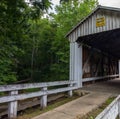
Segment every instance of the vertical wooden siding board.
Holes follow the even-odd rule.
[[[91,29],[92,34],[94,34],[94,28],[95,30],[94,21],[94,14],[91,18],[91,23],[90,24],[92,28]]]
[[[108,12],[108,30],[110,30],[110,14]]]
[[[99,31],[99,27],[96,27],[96,33],[100,32]],[[97,13],[96,15],[96,19],[99,17]]]
[[[83,21],[83,36],[85,35],[85,26],[84,25],[85,25]]]
[[[93,29],[94,27],[93,31],[95,32],[92,33],[96,33],[97,32],[96,23],[96,12],[93,17]]]
[[[77,34],[76,41],[78,39],[79,35],[79,26],[77,29]]]
[[[118,14],[116,12],[116,28],[119,28],[119,23]]]
[[[103,17],[102,12],[102,11],[98,14],[98,18],[99,18]],[[102,32],[102,27],[103,26],[99,27],[99,32]]]
[[[105,19],[104,11],[102,11],[101,16],[102,17],[104,17]],[[105,31],[104,30],[104,27],[106,26],[102,26],[101,32]]]
[[[110,28],[109,26],[109,30],[112,30],[112,22],[111,18],[111,14],[110,12],[109,24]]]
[[[87,29],[87,35],[89,35],[89,20],[87,20],[87,26],[86,31]]]
[[[88,35],[88,18],[85,23],[85,35]]]
[[[88,19],[88,36],[90,33],[90,19]]]
[[[81,34],[82,37],[83,35],[82,23],[80,26]]]
[[[89,25],[90,35],[92,32],[92,16],[89,20]]]
[[[116,26],[117,19],[116,21],[116,12],[114,15],[114,29],[118,28]]]
[[[73,37],[73,32],[71,35],[71,41],[72,43],[74,38]]]
[[[78,38],[78,27],[76,30],[76,41]]]
[[[73,72],[74,68],[74,45],[72,41],[72,54],[71,58],[72,56],[71,68],[71,79],[74,80],[74,75],[73,77],[74,70]]]
[[[106,28],[105,26],[106,30],[105,28],[106,31],[109,30],[109,18],[107,12],[105,16],[106,22]]]
[[[75,41],[73,44],[73,80],[75,80],[75,62],[76,64],[75,59]]]
[[[116,21],[117,28],[120,28],[120,16],[117,12]]]
[[[82,25],[80,27],[81,32],[81,36],[83,36],[83,32]]]
[[[113,29],[117,28],[116,27],[116,12],[113,16]]]
[[[120,15],[118,15],[118,25],[120,29]]]
[[[77,29],[75,29],[75,42],[77,39]]]
[[[103,12],[103,16],[105,19],[105,27],[104,25],[102,30],[105,31],[106,31],[106,19],[105,12]]]
[[[72,80],[72,43],[70,41],[70,61],[69,70],[70,68],[69,76],[69,80]]]
[[[83,36],[85,36],[85,23],[83,21]]]
[[[71,43],[73,39],[73,35],[71,33],[70,37],[70,41]]]
[[[76,41],[75,40],[75,30],[73,33],[73,40],[72,38],[73,41],[72,42]]]
[[[78,80],[77,75],[78,77],[77,72],[78,72],[77,67],[78,63],[77,65],[77,58],[78,60],[77,55],[78,57],[77,48],[77,43],[75,41],[74,45],[75,49],[73,50],[75,51],[74,55],[75,53],[74,58],[74,80],[77,80],[78,82],[77,78]]]
[[[80,37],[80,27],[78,27],[78,37]]]
[[[114,28],[114,17],[112,16],[113,14],[111,12],[111,25],[112,29],[111,27],[112,31]]]

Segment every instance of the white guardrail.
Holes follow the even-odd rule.
[[[84,78],[83,78],[82,82],[86,82],[98,80],[109,78],[115,78],[119,76],[119,74],[114,74],[116,75],[110,75],[97,77]]]
[[[29,99],[27,98],[41,97],[40,100],[40,104],[42,108],[45,108],[47,105],[47,95],[59,93],[63,92],[67,92],[67,91],[69,92],[69,96],[72,96],[72,90],[73,90],[77,89],[76,84],[75,86],[76,82],[77,81],[59,81],[55,82],[39,83],[22,84],[12,85],[6,85],[0,86],[0,92],[9,92],[9,95],[5,96],[1,96],[0,99],[0,103],[8,103],[8,118],[11,119],[15,118],[17,117],[17,113],[18,101],[20,100]],[[40,91],[28,93],[20,94],[17,92],[25,89],[31,89],[35,88],[40,89]],[[49,86],[50,87],[57,86],[63,86],[61,85],[65,86],[63,88],[59,88],[55,89],[56,88],[54,87],[54,89],[49,89],[48,91]]]
[[[78,89],[77,82],[78,81],[57,81],[55,82],[38,83],[21,84],[11,85],[4,85],[0,86],[0,92],[5,92],[9,92],[9,95],[5,96],[1,96],[0,99],[0,104],[3,103],[8,103],[8,117],[9,119],[16,118],[17,116],[18,101],[30,98],[39,97],[40,97],[40,102],[41,108],[45,108],[47,105],[47,95],[59,93],[63,92],[67,92],[67,91],[69,92],[69,96],[72,96],[72,91],[76,89]],[[119,75],[111,75],[107,76],[101,77],[85,78],[81,81],[84,82],[96,80],[112,77],[116,77]],[[40,89],[40,91],[28,93],[23,93],[25,94],[17,93],[20,92],[21,90],[30,89],[34,89],[32,88]],[[63,85],[64,86],[63,88],[51,89],[48,87],[61,86]],[[4,93],[6,94],[8,93]],[[105,119],[107,119],[106,117]]]
[[[107,107],[106,108],[106,109],[98,115],[95,119],[117,119],[118,115],[120,119],[120,95]]]

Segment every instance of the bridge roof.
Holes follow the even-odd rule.
[[[82,26],[84,27],[85,26],[85,27],[94,27],[95,23],[96,23],[96,19],[100,17],[106,17],[106,23],[108,19],[107,17],[109,17],[109,14],[111,17],[115,17],[114,15],[116,15],[117,14],[118,15],[118,14],[120,15],[120,8],[114,8],[114,7],[106,7],[106,6],[101,6],[101,5],[99,5],[85,18],[81,21],[72,29],[66,35],[66,37],[69,37],[71,34],[73,34],[75,31],[79,29],[81,32],[81,33],[83,28],[82,29],[79,29],[80,27],[82,27]],[[111,18],[109,19],[110,21],[109,22],[110,22],[111,20],[114,20],[113,22],[115,22],[115,19],[117,19],[117,15],[116,18],[113,19],[113,18]],[[95,28],[93,28],[93,29],[91,28],[93,30],[94,29],[94,32],[93,33],[96,33],[97,31],[96,31],[98,29],[96,28],[96,30],[95,30]],[[111,24],[106,24],[106,27]],[[120,24],[117,24],[118,26],[120,26]],[[92,32],[89,33],[89,34],[92,34]],[[109,29],[106,29],[106,30],[109,30]],[[84,34],[84,35],[87,35],[87,34]],[[94,17],[93,19],[92,17]],[[85,25],[83,26],[83,25]],[[98,31],[99,32],[99,30]],[[104,27],[104,26],[103,26]],[[114,27],[114,26],[113,26]],[[90,29],[90,28],[89,29]],[[112,28],[113,29],[113,28]],[[89,32],[89,31],[88,31]]]

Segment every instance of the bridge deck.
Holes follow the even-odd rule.
[[[115,80],[110,80],[103,82],[99,82],[94,84],[88,85],[83,87],[82,90],[90,91],[95,92],[112,93],[111,94],[116,96],[120,94],[120,79],[113,79]]]

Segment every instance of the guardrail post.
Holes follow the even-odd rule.
[[[10,102],[8,105],[8,118],[11,119],[15,119],[17,116],[17,101],[12,101],[14,102]],[[8,94],[11,96],[17,95],[18,93],[18,91],[12,91]]]
[[[73,92],[72,89],[68,92],[68,94],[71,98],[73,96]],[[74,84],[71,84],[68,86],[72,88],[73,85]]]
[[[47,87],[43,87],[42,90],[44,93],[44,94],[41,98],[41,108],[44,109],[47,105],[47,97],[46,90],[47,92]]]

